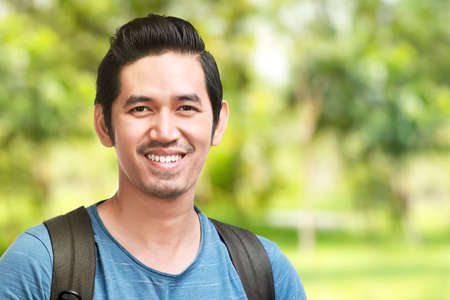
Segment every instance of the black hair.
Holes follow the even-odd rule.
[[[156,55],[168,51],[190,54],[197,54],[204,73],[207,92],[212,106],[213,116],[213,134],[217,124],[220,112],[223,92],[219,72],[214,57],[206,51],[204,43],[197,31],[189,22],[176,17],[151,14],[146,17],[134,19],[120,27],[112,38],[110,48],[101,62],[98,69],[96,97],[95,104],[101,104],[105,122],[110,138],[114,142],[111,118],[111,110],[112,104],[120,93],[120,72],[123,66],[131,63],[141,58],[152,54]]]

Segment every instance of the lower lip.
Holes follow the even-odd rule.
[[[166,163],[158,162],[148,159],[150,158],[145,157],[150,163],[153,167],[163,170],[172,170],[178,167],[183,159],[186,157],[184,155],[183,157],[175,162]]]

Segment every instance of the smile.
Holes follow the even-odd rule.
[[[147,154],[146,157],[148,159],[155,162],[166,163],[173,163],[178,161],[183,158],[183,156],[178,154],[176,155],[169,155],[165,156],[163,155]]]

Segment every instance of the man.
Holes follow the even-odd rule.
[[[191,24],[178,18],[150,15],[132,21],[121,27],[112,41],[111,46],[99,67],[94,117],[95,130],[102,144],[107,147],[116,147],[119,173],[119,189],[113,197],[88,208],[96,244],[96,264],[94,299],[246,299],[242,284],[225,247],[212,223],[194,205],[195,186],[211,145],[219,145],[227,125],[229,109],[227,103],[222,100],[222,87],[214,58],[205,49],[203,42]],[[51,243],[46,227],[41,224],[21,234],[0,260],[0,299],[49,299],[51,289],[53,256]],[[276,300],[305,299],[304,290],[294,268],[273,242],[259,236],[272,264]]]

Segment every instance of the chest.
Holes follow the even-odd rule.
[[[160,272],[147,267],[123,249],[106,241],[97,241],[97,263],[95,279],[94,300],[103,299],[159,299],[163,300],[190,299],[202,300],[225,299],[247,299],[242,284],[236,271],[232,264],[225,246],[216,241],[211,241],[204,244],[198,256],[191,265],[186,268],[182,273],[175,275]]]

